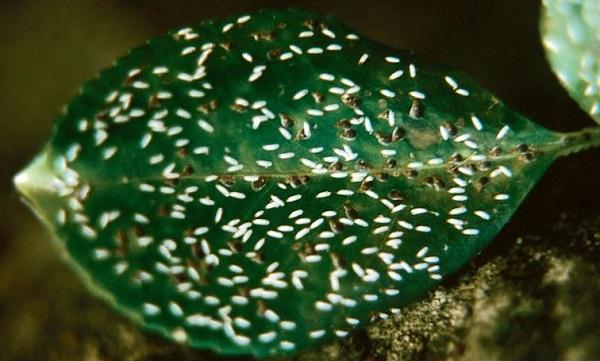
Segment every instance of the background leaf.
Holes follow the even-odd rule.
[[[493,96],[456,72],[426,64],[409,54],[359,38],[333,19],[293,12],[266,12],[176,31],[134,51],[85,87],[60,119],[46,151],[16,180],[20,189],[61,240],[77,266],[101,295],[114,301],[120,309],[147,326],[177,340],[230,353],[272,354],[290,352],[334,336],[342,337],[358,325],[387,314],[420,296],[482,249],[499,230],[557,154],[562,137],[540,127],[504,106]]]
[[[544,15],[542,23],[543,42],[554,71],[562,83],[568,90],[571,95],[580,105],[589,114],[598,122],[600,122],[600,3],[595,0],[544,0]]]

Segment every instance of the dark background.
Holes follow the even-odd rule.
[[[1,0],[0,6],[0,359],[46,359],[57,352],[56,347],[76,349],[76,340],[61,340],[61,320],[76,317],[87,319],[85,308],[98,302],[82,290],[82,285],[61,262],[48,240],[49,236],[32,215],[18,200],[11,183],[12,176],[32,158],[49,136],[53,120],[67,101],[75,95],[79,86],[130,48],[170,29],[195,24],[205,19],[223,17],[267,7],[276,8],[295,7],[336,16],[367,37],[401,48],[412,49],[427,59],[456,66],[490,89],[512,107],[552,130],[570,131],[594,124],[568,96],[552,73],[545,59],[539,36],[539,1],[531,0],[402,0],[288,1],[160,0]],[[545,176],[509,225],[481,258],[484,262],[505,246],[503,239],[511,239],[529,231],[531,227],[549,227],[566,214],[596,215],[600,207],[599,152],[595,150],[559,160]],[[62,300],[61,296],[71,293],[78,295],[76,299]],[[108,319],[89,322],[112,322]]]

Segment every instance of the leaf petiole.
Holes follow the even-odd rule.
[[[565,156],[570,154],[577,153],[590,148],[599,147],[600,145],[600,127],[588,127],[578,131],[566,133],[563,133],[563,136],[558,144],[549,145],[553,148],[552,150],[556,151],[559,156]]]

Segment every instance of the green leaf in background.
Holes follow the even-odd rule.
[[[598,122],[600,122],[600,0],[544,0],[544,15],[542,23],[543,42],[549,59],[554,71],[560,80],[580,106]]]
[[[84,87],[58,120],[50,142],[32,164],[14,179],[20,193],[53,232],[71,262],[93,290],[143,326],[183,343],[228,354],[285,355],[336,337],[342,337],[376,319],[388,317],[441,282],[490,243],[555,157],[599,143],[600,134],[596,129],[567,135],[550,132],[506,107],[497,98],[457,72],[427,64],[411,54],[364,39],[334,19],[292,10],[266,11],[178,30],[136,49]]]

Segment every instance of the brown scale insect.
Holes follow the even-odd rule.
[[[261,36],[259,32],[254,31],[250,33],[250,37],[255,41],[257,41],[261,40]]]
[[[530,149],[529,145],[525,144],[521,143],[523,144],[518,144],[518,145],[514,147],[514,151],[520,153],[525,153],[529,151],[530,151]]]
[[[375,322],[383,320],[379,312],[374,311],[370,311],[369,314],[369,322]]]
[[[186,262],[186,268],[191,268],[197,271],[199,276],[200,276],[200,282],[202,282],[202,273],[198,272],[199,269],[201,269],[201,261],[197,259],[192,256],[187,256],[186,259],[185,264]],[[187,273],[182,274],[191,281],[191,279]],[[193,280],[194,284],[198,281]]]
[[[537,156],[536,152],[529,151],[531,152],[526,152],[522,154],[519,155],[518,159],[522,161],[529,162],[534,161]]]
[[[116,253],[117,255],[122,256],[128,253],[129,249],[129,239],[127,235],[123,230],[119,230],[116,234],[115,236],[116,246],[117,244]]]
[[[264,317],[264,315],[268,309],[267,305],[266,304],[263,300],[259,300],[255,303],[257,303],[257,311],[256,311],[259,316]]]
[[[305,133],[304,128],[302,128],[296,133],[295,138],[295,139],[299,141],[303,140],[307,138],[307,134]]]
[[[185,177],[188,176],[192,175],[194,173],[194,169],[192,165],[188,164],[183,169],[181,173],[181,175]]]
[[[485,186],[489,183],[490,179],[488,177],[484,176],[477,179],[474,186],[477,191],[479,192],[483,190]]]
[[[464,157],[461,154],[457,153],[453,153],[449,158],[449,162],[456,163],[460,163],[460,162],[464,161]]]
[[[310,249],[311,250],[309,245],[307,243],[301,245],[300,249],[297,250],[298,254],[298,255],[302,261],[305,261],[306,257],[311,255],[314,254],[314,250],[313,248],[311,253]],[[307,250],[308,248],[308,252]]]
[[[331,163],[328,168],[331,171],[341,171],[343,168],[343,166],[341,162],[337,161],[338,162]]]
[[[424,113],[424,107],[422,103],[419,99],[413,99],[411,107],[409,111],[409,116],[414,119],[418,119],[423,117]]]
[[[385,164],[387,168],[392,169],[396,167],[397,166],[397,162],[396,160],[392,158],[388,158],[385,162]]]
[[[86,198],[88,194],[89,195],[90,188],[80,188],[75,194],[76,199],[80,201],[85,201]]]
[[[262,251],[258,251],[256,252],[251,252],[246,254],[247,257],[254,262],[258,264],[263,264],[265,259],[265,256],[263,252]]]
[[[304,256],[317,254],[314,248],[314,245],[310,243],[304,243],[303,245],[303,249],[301,252]]]
[[[430,186],[433,186],[434,184],[434,178],[433,176],[429,176],[425,178],[425,183]]]
[[[278,49],[273,49],[267,52],[267,59],[272,61],[277,60],[278,60],[281,55],[283,52],[281,49],[277,48]]]
[[[374,181],[366,180],[366,179],[362,181],[359,187],[358,191],[362,193],[366,192],[372,189]]]
[[[582,139],[586,142],[587,142],[591,141],[593,137],[590,133],[586,131],[582,135]]]
[[[436,190],[442,190],[446,187],[445,183],[441,177],[437,176],[430,176],[425,179],[425,183],[429,186],[434,188]]]
[[[412,179],[417,178],[419,174],[417,170],[413,169],[406,169],[404,173],[408,179]]]
[[[281,125],[285,128],[290,128],[294,126],[295,122],[289,115],[283,113],[279,113],[280,121]]]
[[[258,191],[264,187],[267,183],[268,182],[268,178],[263,176],[260,176],[258,179],[252,182],[252,188],[254,191]]]
[[[387,109],[381,112],[377,115],[377,119],[379,119],[383,120],[388,121],[390,117],[390,113],[391,113],[389,109]]]
[[[169,216],[170,212],[169,207],[164,205],[162,206],[160,206],[158,210],[158,215],[164,217]]]
[[[231,42],[223,42],[219,44],[220,47],[227,51],[231,51],[234,47],[235,49],[235,44]]]
[[[294,189],[299,187],[305,184],[302,177],[300,176],[289,176],[284,179],[284,182],[289,185],[293,187]]]
[[[332,263],[335,269],[339,270],[344,268],[346,264],[344,257],[336,253],[330,253],[330,257],[332,261]]]
[[[197,243],[193,243],[191,248],[192,252],[192,255],[198,259],[203,260],[205,259],[206,255],[203,251],[200,245],[196,242]]]
[[[271,41],[275,39],[277,34],[273,31],[262,31],[260,32],[254,32],[250,33],[250,37],[254,40],[257,41]]]
[[[390,176],[388,173],[384,172],[378,172],[374,174],[374,175],[378,181],[383,182],[388,181]]]
[[[219,183],[227,187],[230,187],[234,185],[235,183],[235,177],[232,175],[219,175],[218,178]]]
[[[441,177],[437,176],[434,176],[433,178],[434,183],[433,184],[435,189],[438,190],[442,190],[446,188],[446,185],[444,181]]]
[[[157,108],[161,106],[163,104],[161,99],[156,95],[151,95],[149,98],[148,103],[148,107],[151,108]]]
[[[352,128],[352,124],[350,120],[348,119],[343,119],[336,122],[336,127],[344,129],[348,129]]]
[[[346,217],[352,220],[357,219],[359,218],[359,214],[351,205],[349,201],[346,201],[343,205],[344,210]]]
[[[319,104],[324,102],[325,100],[326,99],[324,94],[320,92],[316,91],[318,92],[312,92],[311,95],[312,95],[315,102]]]
[[[301,175],[297,177],[300,181],[301,184],[304,185],[308,184],[309,180],[310,182],[310,177],[306,175]]]
[[[395,127],[393,130],[391,137],[391,141],[394,142],[398,141],[402,139],[406,136],[406,131],[404,128],[400,127]]]
[[[295,181],[294,178],[296,176],[287,176],[283,178],[283,183],[287,185],[289,185],[293,187]]]
[[[451,166],[453,167],[449,167],[447,170],[448,173],[454,176],[460,176],[461,174],[459,170],[459,166]]]
[[[176,178],[166,178],[164,179],[164,183],[168,185],[168,186],[175,187],[180,183],[180,178],[178,177]]]
[[[139,70],[134,72],[128,74],[128,75],[123,82],[123,85],[128,86],[128,85],[132,85],[133,83],[141,78],[142,72],[143,71]]]
[[[366,161],[361,159],[356,162],[356,165],[357,169],[362,170],[366,170],[371,169],[371,165],[367,162]]]
[[[483,161],[479,163],[478,162],[477,169],[481,171],[486,171],[490,169],[492,165],[491,162],[487,161]]]
[[[302,26],[304,26],[310,29],[311,30],[316,30],[320,23],[317,20],[313,19],[308,19],[302,23]]]
[[[132,229],[133,234],[137,237],[141,237],[145,235],[144,229],[139,224],[135,224]]]
[[[397,190],[393,189],[395,190],[391,190],[388,194],[388,198],[391,200],[396,201],[403,201],[404,199],[404,198],[401,192]]]
[[[171,279],[173,284],[178,285],[183,283],[187,281],[187,276],[186,278],[185,274],[179,273],[171,273],[170,276]]]
[[[197,110],[204,114],[208,114],[216,110],[218,106],[218,102],[217,100],[214,100],[210,101],[197,107]]]
[[[352,95],[348,94],[343,94],[345,95],[342,95],[341,99],[343,103],[351,108],[355,108],[359,106],[360,106],[361,103],[359,99],[356,97]]]
[[[501,155],[503,151],[501,147],[497,146],[494,146],[489,150],[488,155],[491,157],[497,157]]]
[[[377,131],[379,132],[375,132],[374,135],[378,142],[383,145],[388,145],[392,142],[392,138],[391,134],[383,132]]]
[[[105,121],[109,119],[109,115],[107,111],[102,111],[94,115],[96,120]]]
[[[321,30],[327,30],[328,28],[328,27],[327,23],[323,22],[318,22],[318,24]]]
[[[189,154],[188,150],[184,147],[180,148],[179,148],[176,153],[179,157],[185,157]]]
[[[343,139],[351,141],[357,138],[357,131],[351,128],[346,128],[341,131],[340,130],[340,135]]]
[[[212,266],[208,264],[202,260],[200,260],[192,263],[192,267],[196,270],[198,274],[200,279],[197,282],[198,284],[203,285],[207,285],[211,282],[210,271],[212,270]]]
[[[342,233],[345,228],[344,224],[339,221],[340,220],[334,219],[330,219],[329,222],[329,226],[332,231],[336,233]]]
[[[444,123],[443,126],[444,127],[448,130],[449,135],[453,137],[457,135],[458,131],[458,129],[454,124],[448,123]]]
[[[240,287],[238,290],[237,296],[238,295],[244,297],[249,297],[250,292],[249,292],[248,288],[244,287]]]
[[[177,41],[185,40],[186,39],[186,35],[181,33],[177,33],[173,34],[173,39]]]
[[[234,253],[239,253],[242,249],[242,243],[236,240],[231,240],[227,242],[227,244],[228,248]]]
[[[183,235],[186,237],[190,237],[193,236],[194,230],[192,227],[187,227],[189,228],[186,228],[184,232],[183,231]],[[195,242],[194,245],[196,244]]]
[[[247,111],[247,107],[241,104],[235,103],[234,103],[230,105],[230,109],[233,111],[240,113],[243,113]]]

